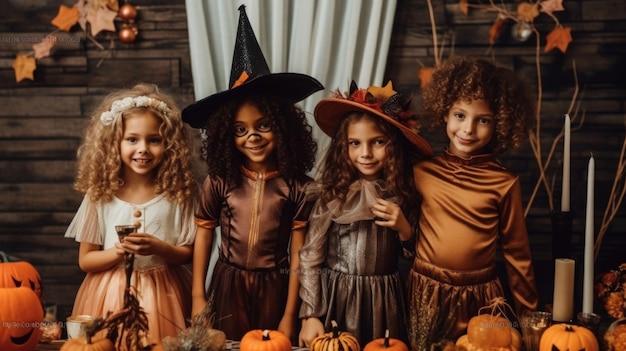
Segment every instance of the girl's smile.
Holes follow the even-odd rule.
[[[388,141],[387,137],[378,127],[375,122],[367,118],[362,118],[348,125],[347,138],[348,136],[348,155],[351,162],[359,174],[360,177],[367,180],[374,180],[379,178],[384,168],[384,161],[387,156],[386,148]]]
[[[128,117],[124,122],[124,132],[122,141],[120,147],[120,152],[122,161],[125,166],[125,172],[129,171],[138,175],[152,175],[163,158],[165,153],[163,140],[159,132],[161,121],[150,113],[139,113]]]
[[[460,157],[467,158],[482,153],[491,140],[495,129],[495,118],[490,108],[484,100],[474,100],[470,102],[462,101],[457,101],[450,109],[448,115],[443,117],[446,123],[446,132],[450,141],[448,148],[451,153]]]
[[[276,148],[275,134],[272,132],[269,118],[263,116],[256,106],[248,103],[244,103],[237,112],[234,123],[235,144],[237,149],[245,156],[245,164],[248,169],[261,173],[269,171],[275,170],[276,164],[274,157],[274,152]]]

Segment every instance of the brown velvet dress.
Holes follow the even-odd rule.
[[[284,312],[287,298],[289,277],[289,246],[292,230],[306,228],[312,203],[305,200],[304,186],[306,182],[288,181],[275,172],[261,174],[242,168],[243,178],[241,187],[231,188],[220,179],[207,177],[203,186],[201,203],[196,216],[196,224],[206,228],[220,227],[221,241],[218,260],[215,267],[207,295],[215,316],[214,328],[224,331],[228,339],[240,340],[247,331],[254,329],[267,329],[276,330]]]
[[[345,203],[336,200],[324,205],[318,202],[311,215],[309,229],[304,245],[300,252],[301,282],[300,295],[302,299],[300,318],[317,317],[324,323],[327,332],[331,330],[331,320],[337,321],[340,329],[354,334],[362,346],[376,338],[384,337],[385,330],[389,329],[391,337],[407,341],[405,289],[398,271],[398,259],[402,249],[397,232],[376,225],[370,210],[377,196],[385,198],[379,182],[371,182],[360,180],[351,185]]]
[[[483,306],[490,304],[491,299],[505,296],[495,269],[496,249],[499,244],[505,261],[508,280],[518,314],[525,309],[536,310],[538,300],[522,204],[521,187],[517,176],[503,167],[492,155],[480,155],[464,160],[445,151],[442,156],[420,162],[414,168],[416,188],[423,198],[419,223],[416,256],[408,278],[408,294],[410,309],[410,335],[412,350],[427,350],[432,343],[445,339],[455,339],[466,332],[467,322]]]

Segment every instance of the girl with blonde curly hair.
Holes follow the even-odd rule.
[[[496,297],[504,297],[504,291],[495,269],[497,246],[501,249],[505,262],[509,285],[518,312],[537,309],[538,300],[524,215],[519,177],[498,163],[496,155],[520,145],[526,137],[534,115],[534,103],[524,83],[510,70],[496,66],[489,62],[458,56],[445,62],[434,71],[431,80],[422,93],[424,118],[444,131],[450,142],[440,156],[420,162],[414,168],[414,180],[417,191],[422,198],[415,258],[408,279],[411,345],[413,350],[427,350],[433,344],[446,339],[455,339],[465,333],[469,319]]]
[[[85,196],[65,235],[79,242],[79,266],[87,274],[77,293],[72,314],[105,317],[108,312],[116,312],[123,308],[126,275],[124,265],[124,253],[135,255],[131,284],[143,309],[147,313],[149,325],[149,342],[156,343],[166,336],[176,336],[178,331],[185,328],[190,315],[191,305],[189,293],[191,286],[191,273],[184,265],[191,262],[192,248],[196,227],[193,220],[198,187],[194,180],[191,165],[192,155],[180,111],[171,97],[153,85],[139,84],[128,90],[121,90],[108,95],[92,113],[78,151],[78,169],[74,187]],[[116,229],[116,225],[132,225],[135,230],[123,239],[119,238]]]

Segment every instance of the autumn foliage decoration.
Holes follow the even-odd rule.
[[[571,28],[562,25],[554,13],[564,11],[563,0],[525,0],[521,2],[513,9],[493,0],[489,0],[489,4],[477,3],[470,3],[470,0],[459,0],[458,6],[461,12],[467,16],[473,9],[496,14],[494,20],[486,35],[491,46],[495,45],[501,33],[506,27],[506,22],[514,21],[518,34],[523,37],[519,40],[524,40],[534,32],[537,39],[537,54],[540,54],[540,35],[534,24],[535,19],[543,13],[554,20],[555,26],[546,36],[543,52],[549,52],[556,48],[564,53],[572,41]],[[435,60],[435,67],[439,64],[442,58],[437,36],[431,0],[427,0],[432,28]],[[427,83],[434,68],[422,66],[418,72],[422,87]]]
[[[57,29],[47,35],[39,42],[32,46],[32,51],[25,53],[18,53],[12,65],[14,69],[16,82],[18,83],[25,79],[34,80],[34,71],[37,69],[36,60],[51,56],[52,50],[59,40],[58,32],[70,32],[76,25],[80,26],[86,37],[89,40],[101,50],[107,50],[96,38],[101,32],[116,32],[115,19],[118,18],[124,19],[118,12],[122,13],[117,0],[79,0],[71,7],[64,5],[60,5],[57,15],[51,20],[51,24]],[[113,48],[113,40],[111,37],[110,42],[109,49]]]
[[[535,33],[539,39],[538,32],[534,25],[535,19],[544,13],[555,21],[555,27],[546,35],[546,42],[543,51],[548,52],[556,48],[565,53],[569,44],[572,40],[570,27],[563,26],[553,14],[555,12],[564,11],[563,0],[523,1],[518,4],[514,11],[506,8],[500,4],[490,1],[489,5],[478,5],[470,4],[468,0],[460,0],[459,6],[462,12],[467,16],[471,8],[495,13],[496,16],[488,34],[490,45],[494,45],[501,32],[505,26],[506,21],[511,21],[516,22],[516,26],[526,31]]]

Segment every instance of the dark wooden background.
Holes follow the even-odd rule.
[[[34,81],[15,82],[12,64],[16,54],[29,52],[32,44],[54,30],[50,22],[56,15],[60,4],[72,6],[75,1],[8,0],[0,2],[0,250],[33,263],[42,275],[45,301],[58,304],[58,318],[69,316],[75,293],[84,275],[77,266],[77,243],[62,237],[82,197],[72,189],[75,166],[75,154],[84,122],[92,107],[109,92],[141,81],[155,83],[174,94],[182,107],[194,100],[184,0],[132,1],[139,9],[138,26],[141,35],[134,44],[123,44],[112,34],[102,33],[96,38],[104,47],[115,46],[110,50],[99,50],[77,26],[58,44],[50,57],[38,60]],[[601,221],[615,173],[624,136],[625,102],[626,6],[623,0],[566,0],[563,4],[566,10],[555,14],[564,25],[571,26],[573,39],[565,55],[557,50],[540,54],[544,93],[542,108],[542,149],[547,150],[562,126],[563,115],[569,107],[573,91],[573,60],[576,66],[582,97],[580,107],[586,114],[584,126],[572,134],[572,166],[573,258],[580,262],[586,198],[586,167],[591,151],[596,159],[596,229]],[[493,47],[489,46],[487,33],[495,15],[475,10],[468,17],[461,13],[455,0],[433,0],[438,34],[454,35],[454,53],[496,60],[498,64],[512,68],[532,84],[536,85],[534,37],[521,44],[510,38],[510,23]],[[433,65],[432,34],[425,0],[399,0],[385,81],[392,78],[397,89],[419,93],[418,71],[420,64]],[[544,192],[541,188],[527,218],[542,305],[552,300],[552,272],[550,210]],[[625,209],[620,209],[604,240],[596,267],[599,272],[626,260]],[[522,149],[502,155],[502,162],[521,176],[524,195],[527,202],[538,176],[537,165],[526,143]],[[559,145],[547,175],[555,178],[555,209],[559,209],[562,153]],[[545,45],[545,36],[554,23],[543,13],[535,22]],[[436,150],[441,149],[443,139],[437,134],[425,134]],[[444,58],[452,53],[449,39]]]

